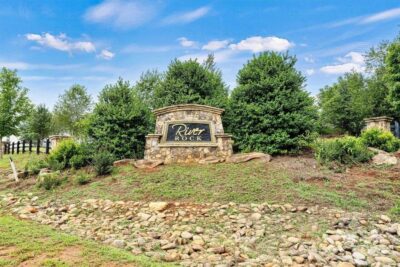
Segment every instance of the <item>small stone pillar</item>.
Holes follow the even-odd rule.
[[[382,117],[376,117],[368,118],[364,119],[366,125],[365,129],[376,128],[378,128],[382,130],[391,131],[391,123],[393,120],[393,118],[385,116],[380,116]]]
[[[49,136],[50,143],[51,145],[51,149],[52,149],[56,148],[58,144],[62,141],[67,139],[71,139],[72,138],[71,136],[57,135],[51,135],[53,136]]]

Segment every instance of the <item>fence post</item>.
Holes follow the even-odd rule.
[[[50,140],[48,139],[46,139],[46,154],[49,154],[50,146]]]
[[[17,141],[17,154],[19,154],[20,150],[20,141]]]
[[[12,154],[14,154],[15,148],[14,147],[15,143],[13,141],[12,144]]]
[[[6,154],[10,154],[10,149],[11,143],[7,143],[7,151],[8,153]]]
[[[30,140],[29,143],[29,151],[31,154],[32,150],[32,140]]]
[[[39,154],[40,152],[40,141],[38,138],[36,146],[36,153]]]
[[[27,152],[25,150],[26,141],[24,139],[22,142],[22,153],[23,153]]]

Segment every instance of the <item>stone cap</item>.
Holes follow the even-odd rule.
[[[394,119],[392,117],[384,116],[379,116],[381,117],[377,117],[365,118],[364,121],[366,122],[370,122],[385,121],[390,122]]]
[[[156,109],[152,112],[157,116],[178,111],[202,111],[212,113],[219,115],[223,113],[224,109],[214,107],[210,106],[195,104],[181,104],[177,105],[169,106],[157,109]]]

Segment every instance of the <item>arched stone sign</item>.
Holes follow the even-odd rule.
[[[146,136],[145,157],[146,160],[163,160],[165,164],[172,163],[184,163],[197,162],[202,159],[212,156],[223,159],[232,155],[232,140],[231,135],[224,133],[221,116],[224,110],[210,106],[191,104],[170,106],[154,110],[156,117],[156,125],[155,133]]]

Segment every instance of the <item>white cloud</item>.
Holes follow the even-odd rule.
[[[100,58],[107,60],[111,60],[115,55],[116,54],[106,49],[103,49],[98,56]]]
[[[366,17],[360,21],[361,24],[365,24],[377,22],[392,19],[398,17],[400,17],[400,8],[394,8],[382,12],[376,13],[372,15]]]
[[[182,37],[178,38],[178,40],[181,46],[184,47],[189,48],[193,47],[192,48],[197,46],[197,43],[194,41],[192,41],[188,39],[185,37]]]
[[[213,54],[214,56],[214,60],[216,63],[220,63],[225,62],[230,59],[236,54],[236,51],[226,49],[226,50],[217,51],[217,52]],[[184,55],[178,58],[179,60],[184,61],[191,59],[197,59],[198,62],[203,62],[207,59],[208,55],[207,53],[196,53],[194,54],[190,54]]]
[[[227,47],[227,45],[231,42],[228,40],[214,40],[207,43],[207,44],[202,46],[202,48],[203,50],[214,51],[222,49]]]
[[[0,62],[0,68],[4,67],[10,69],[12,69],[25,70],[29,68],[29,64],[24,62]]]
[[[304,57],[304,61],[306,61],[308,63],[314,63],[315,61],[313,57],[311,56],[306,56]]]
[[[29,33],[25,35],[27,40],[35,42],[43,46],[66,52],[71,52],[75,50],[90,53],[96,50],[95,46],[92,42],[86,41],[71,42],[64,33],[57,36],[55,36],[49,33],[45,33],[41,35]]]
[[[364,62],[364,58],[362,54],[357,52],[350,52],[343,57],[338,59],[342,64],[338,64],[330,65],[325,66],[320,69],[321,72],[329,74],[343,74],[349,72],[355,71],[356,72],[364,72],[365,70]]]
[[[315,72],[315,70],[313,69],[307,69],[306,72],[307,75],[310,76],[314,74]]]
[[[141,25],[149,21],[157,14],[159,9],[156,5],[152,5],[148,2],[137,0],[106,0],[101,3],[88,9],[85,14],[85,19],[90,22],[97,23],[102,23],[108,25],[112,25],[115,27],[124,29],[133,28]]]
[[[210,7],[205,6],[194,10],[182,13],[173,14],[165,18],[162,22],[162,23],[166,25],[175,24],[184,24],[192,22],[201,18],[208,14],[211,9]]]
[[[268,37],[254,36],[255,37],[250,37],[244,40],[243,40],[236,44],[232,44],[231,43],[230,48],[234,50],[251,51],[254,53],[259,52],[270,50],[279,52],[284,51],[288,49],[294,45],[291,43],[286,39],[284,39],[273,36]]]

